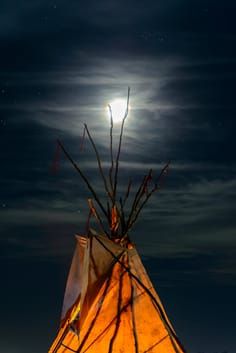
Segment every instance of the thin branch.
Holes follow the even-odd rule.
[[[99,199],[97,195],[87,178],[76,163],[74,161],[63,145],[59,139],[58,138],[57,142],[61,148],[67,158],[71,163],[79,174],[86,184],[91,193],[102,211],[106,218],[108,216],[106,211]]]
[[[89,212],[86,224],[85,230],[85,234],[88,234],[89,232],[90,218],[91,220],[92,211],[93,210],[89,209]]]
[[[155,191],[157,191],[156,187],[155,189],[152,190],[146,197],[139,208],[138,209],[135,214],[133,213],[132,215],[133,219],[131,217],[129,224],[127,221],[127,225],[126,229],[127,229],[126,231],[130,230],[136,221],[141,211],[151,196]],[[133,215],[134,214],[134,217]]]
[[[112,353],[115,340],[117,336],[121,321],[121,317],[122,313],[121,309],[122,301],[122,291],[124,282],[123,278],[125,273],[124,270],[122,274],[121,272],[119,278],[118,291],[117,306],[116,310],[117,314],[116,317],[115,328],[112,337],[110,338],[109,345],[108,353]],[[121,261],[123,260],[124,261],[122,258]]]
[[[139,194],[137,194],[136,202],[135,203],[133,208],[135,209],[133,210],[136,210],[140,202],[140,201],[146,192],[148,183],[152,178],[152,169],[150,169],[148,173],[145,177],[143,184],[142,183],[141,188]]]
[[[125,114],[122,121],[121,126],[119,141],[118,149],[116,159],[115,173],[114,180],[114,200],[116,200],[117,181],[118,177],[119,162],[121,149],[122,141],[124,126],[125,121],[128,115],[129,109],[129,105],[130,91],[130,87],[128,87],[127,101],[127,105]]]
[[[124,231],[125,229],[125,220],[124,205],[124,201],[123,203],[121,196],[119,201],[120,205],[120,216],[121,232],[122,236]]]
[[[131,293],[131,306],[132,324],[132,328],[134,341],[135,353],[139,353],[138,344],[138,338],[136,324],[135,311],[134,307],[135,293],[134,288],[133,279],[130,273],[128,273],[130,281]],[[130,258],[128,258],[128,266],[130,272]]]
[[[166,176],[166,175],[168,172],[171,161],[169,160],[166,164],[162,169],[155,183],[156,188],[160,188],[161,187],[161,183],[164,176]]]
[[[80,146],[80,150],[81,152],[84,148],[85,134],[85,128],[84,126],[83,133],[81,140]]]
[[[132,216],[135,211],[135,210],[137,203],[138,198],[139,200],[140,195],[144,194],[142,192],[144,186],[146,182],[146,180],[150,172],[149,170],[149,173],[143,177],[143,178],[142,182],[141,182],[139,187],[134,198],[134,199],[131,209],[130,213],[128,218],[127,225],[130,223]]]
[[[90,141],[93,147],[94,151],[96,155],[97,160],[100,173],[104,183],[105,189],[107,193],[111,200],[112,202],[113,200],[113,198],[108,187],[107,183],[103,170],[101,161],[98,150],[97,149],[92,137],[86,124],[84,124],[84,126]]]
[[[109,172],[110,186],[111,186],[112,194],[114,194],[113,183],[113,173],[114,165],[113,148],[113,117],[112,110],[110,105],[108,105],[109,112],[110,116],[110,154],[111,164]]]
[[[124,196],[123,207],[124,207],[128,198],[129,197],[132,184],[132,180],[130,178],[128,185],[125,197]]]
[[[128,185],[125,197],[123,202],[123,200],[121,196],[119,200],[120,208],[120,218],[121,230],[121,234],[123,234],[125,230],[126,226],[125,215],[124,208],[127,200],[129,196],[132,183],[132,181],[130,180]]]
[[[140,213],[147,202],[154,193],[160,190],[161,186],[160,182],[162,181],[163,177],[164,176],[166,175],[169,168],[170,160],[163,168],[160,173],[155,184],[153,188],[150,192],[147,193],[145,198],[137,210],[136,211],[134,216],[134,212],[129,219],[128,223],[127,221],[126,231],[130,230],[136,221]],[[132,218],[133,216],[133,220]]]
[[[88,202],[90,210],[94,216],[98,223],[101,229],[108,237],[109,238],[110,238],[109,234],[106,231],[101,218],[98,213],[95,207],[94,206],[93,201],[92,199],[88,199]]]
[[[107,201],[107,211],[109,223],[110,226],[111,212],[109,201]]]

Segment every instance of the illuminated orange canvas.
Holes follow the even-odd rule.
[[[89,237],[77,237],[77,243],[68,279],[63,308],[61,326],[57,336],[48,353],[67,353],[71,352],[92,353],[144,353],[148,352],[161,353],[184,352],[174,331],[169,321],[159,298],[146,272],[136,249],[130,244],[125,248],[101,235],[92,232]]]

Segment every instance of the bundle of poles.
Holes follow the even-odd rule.
[[[89,219],[92,214],[98,223],[100,229],[109,239],[129,240],[128,236],[129,232],[137,220],[141,212],[153,194],[160,190],[164,178],[168,173],[170,162],[166,163],[159,174],[157,178],[153,179],[153,172],[151,168],[144,176],[133,197],[129,211],[126,210],[127,202],[131,194],[132,180],[130,179],[124,196],[117,197],[119,166],[125,122],[129,114],[130,88],[128,88],[126,110],[121,122],[118,147],[115,154],[113,144],[113,115],[111,106],[108,105],[110,121],[110,142],[109,146],[110,152],[110,161],[109,176],[105,175],[99,152],[89,130],[88,126],[84,123],[84,137],[86,133],[93,148],[96,157],[99,173],[104,185],[106,196],[105,206],[97,194],[86,175],[81,169],[78,163],[74,161],[62,142],[58,139],[57,141],[58,145],[85,183],[91,194],[92,198],[88,198],[89,210]]]

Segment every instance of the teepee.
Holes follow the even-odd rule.
[[[133,199],[129,213],[125,212],[126,201],[130,197],[131,181],[128,185],[126,194],[117,201],[117,182],[124,124],[128,114],[129,100],[129,89],[125,116],[122,121],[117,153],[115,159],[113,153],[113,124],[112,111],[110,107],[110,144],[111,164],[108,178],[106,178],[98,151],[86,124],[85,130],[94,149],[97,158],[99,171],[103,180],[107,198],[105,207],[85,175],[71,157],[62,143],[58,141],[60,147],[85,182],[93,197],[89,201],[88,234],[76,236],[76,244],[73,258],[67,281],[59,331],[48,353],[146,353],[181,353],[185,352],[171,324],[134,245],[130,240],[129,233],[143,208],[153,193],[159,190],[162,180],[168,169],[168,162],[154,182],[151,169],[144,177]],[[89,220],[92,215],[98,224],[98,230],[90,229]]]

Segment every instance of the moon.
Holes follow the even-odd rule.
[[[125,115],[127,106],[127,100],[123,99],[114,99],[110,104],[112,112],[113,121],[114,123],[118,123],[121,122]],[[110,118],[110,113],[109,116]]]

